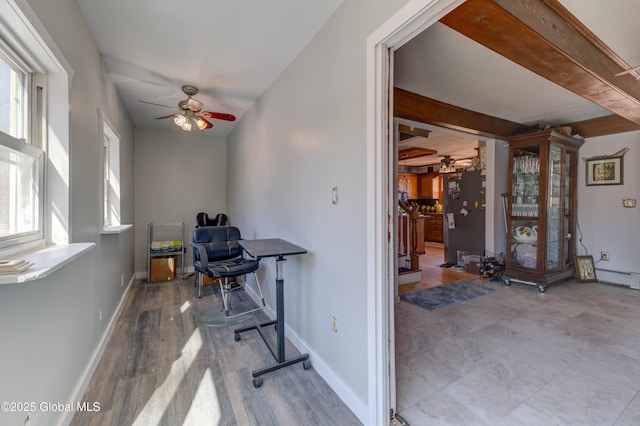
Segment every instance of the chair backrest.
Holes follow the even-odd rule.
[[[207,212],[199,212],[196,217],[196,223],[198,227],[211,226],[225,226],[229,224],[229,220],[227,215],[223,213],[218,213],[214,219],[209,219]]]
[[[195,228],[193,234],[193,242],[203,245],[207,251],[207,256],[209,261],[214,261],[228,259],[242,255],[242,249],[237,241],[242,239],[240,231],[237,227],[231,226],[204,226]],[[193,255],[195,261],[200,261],[199,257],[194,249]]]
[[[225,226],[229,225],[229,220],[227,215],[223,213],[218,213],[214,221],[214,226]]]

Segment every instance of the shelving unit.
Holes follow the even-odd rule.
[[[507,249],[510,254],[506,260],[506,269],[502,279],[508,286],[512,280],[537,286],[540,292],[545,292],[548,284],[575,275],[574,269],[576,217],[576,181],[577,151],[584,141],[550,130],[546,130],[510,138],[510,159],[509,192],[507,202]]]
[[[185,245],[185,223],[148,223],[147,254],[147,282],[150,282],[151,270],[151,259],[155,257],[172,256],[180,257],[180,277],[184,276],[184,259],[186,250]],[[175,241],[180,241],[180,247],[170,248],[163,250],[152,250],[152,243],[160,241]]]

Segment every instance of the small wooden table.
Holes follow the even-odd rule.
[[[307,353],[286,360],[285,351],[284,287],[281,263],[286,260],[285,256],[304,254],[307,250],[281,239],[240,240],[239,244],[250,256],[259,259],[269,257],[276,257],[276,320],[257,325],[234,330],[234,337],[237,342],[241,339],[240,334],[247,331],[256,330],[259,334],[276,360],[276,364],[253,371],[252,374],[254,387],[259,388],[263,383],[262,375],[301,362],[303,363],[303,367],[306,371],[311,368],[311,362]],[[275,324],[277,333],[277,343],[275,349],[262,332],[262,328]]]

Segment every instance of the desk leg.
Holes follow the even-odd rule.
[[[276,360],[279,364],[285,361],[285,330],[284,307],[284,294],[283,290],[284,284],[284,279],[276,279],[276,290],[277,312],[277,355]]]
[[[252,373],[254,387],[258,388],[264,383],[260,376],[300,362],[303,362],[303,368],[307,370],[311,368],[311,362],[308,354],[303,354],[287,360],[285,352],[285,327],[284,304],[284,280],[281,274],[280,262],[287,260],[282,256],[276,257],[276,269],[277,273],[276,282],[276,320],[255,326],[248,327],[234,330],[235,340],[240,340],[240,333],[251,330],[256,330],[259,334],[276,360],[276,364],[261,369],[255,370]],[[277,344],[275,352],[262,332],[262,327],[268,326],[276,324],[277,330]]]

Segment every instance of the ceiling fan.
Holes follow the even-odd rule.
[[[177,108],[165,105],[140,100],[140,102],[163,107],[173,109],[179,112],[159,117],[156,119],[164,119],[173,117],[174,123],[186,131],[195,131],[195,129],[204,130],[211,128],[214,126],[208,119],[218,119],[228,121],[235,121],[236,117],[231,114],[207,111],[202,111],[203,103],[192,97],[199,92],[197,87],[190,85],[183,85],[182,90],[188,97],[184,100],[180,101]]]
[[[449,166],[454,163],[455,163],[456,160],[452,159],[451,156],[452,155],[441,155],[441,157],[444,157],[439,161],[445,166]]]
[[[450,157],[452,156],[450,155],[441,155],[442,159],[440,160],[441,164],[439,171],[441,173],[450,173],[455,172],[455,162],[457,161]]]

